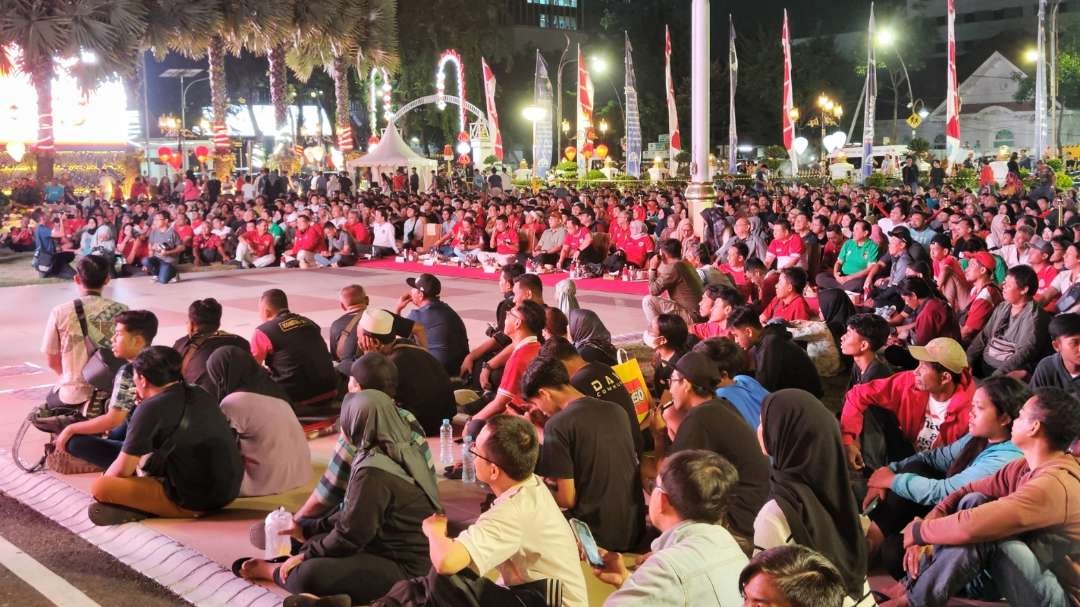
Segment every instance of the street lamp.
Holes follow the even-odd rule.
[[[909,102],[908,107],[915,111],[916,101],[913,94],[910,77],[901,53],[897,44],[897,37],[894,30],[887,26],[879,31],[877,36],[876,45],[885,48],[891,48],[895,53],[902,68],[909,95]],[[894,113],[893,140],[897,139],[897,118],[898,106],[896,91],[896,83],[894,79],[893,85],[894,95]]]
[[[181,116],[177,130],[178,134],[179,151],[182,161],[182,168],[187,169],[187,158],[183,148],[183,131],[186,125],[186,95],[188,90],[191,86],[200,82],[209,82],[210,78],[208,77],[190,82],[185,85],[185,79],[189,79],[200,75],[204,70],[200,68],[190,69],[174,68],[166,70],[160,74],[160,78],[178,78],[180,85]]]
[[[606,134],[609,128],[609,125],[606,119],[601,119],[598,124],[598,126],[601,136],[601,140],[606,140]]]
[[[604,57],[598,56],[594,56],[590,58],[590,63],[592,67],[597,74],[605,74],[608,70],[609,66],[607,61]]]
[[[545,118],[547,114],[545,108],[532,105],[530,105],[523,108],[522,113],[523,116],[528,122],[535,123]],[[566,126],[568,130],[569,125],[567,122]]]
[[[1023,57],[1025,62],[1030,63],[1035,63],[1038,61],[1040,54],[1038,50],[1034,48],[1030,48],[1024,51]]]

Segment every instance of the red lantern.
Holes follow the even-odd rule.
[[[583,147],[582,152],[586,159],[590,159],[593,156],[594,150],[593,146],[590,142]]]
[[[457,141],[462,142],[468,142],[469,140],[469,136],[467,133],[463,132],[459,132],[457,136]]]
[[[454,152],[451,145],[446,144],[443,149],[442,156],[443,154],[444,159],[448,161],[453,159],[454,155]]]
[[[180,170],[182,166],[183,162],[182,157],[178,154],[170,157],[169,164],[176,170]]]
[[[457,159],[457,163],[463,166],[467,165],[471,162],[468,154],[460,154]]]
[[[564,153],[568,161],[572,161],[575,159],[577,151],[574,146],[569,146],[565,148]]]
[[[167,146],[163,146],[158,148],[158,157],[160,161],[164,163],[168,163],[170,159],[173,155],[173,150]]]
[[[608,148],[605,144],[601,144],[595,147],[595,153],[598,158],[602,160],[606,158],[609,152]]]
[[[209,156],[209,151],[207,147],[200,145],[195,148],[194,151],[196,157],[200,163],[205,163]]]

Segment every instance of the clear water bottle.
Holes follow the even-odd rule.
[[[476,482],[474,457],[471,451],[473,444],[472,436],[466,435],[463,442],[462,449],[462,482],[471,484]]]
[[[453,445],[453,430],[449,419],[444,419],[440,428],[440,457],[439,461],[442,466],[452,466],[454,462]]]
[[[281,506],[267,515],[264,522],[265,542],[264,555],[265,559],[270,560],[282,556],[288,556],[291,551],[291,535],[281,535],[281,532],[289,529],[292,524],[292,515]]]

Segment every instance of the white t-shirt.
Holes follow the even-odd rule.
[[[1076,283],[1080,278],[1073,279],[1073,272],[1065,270],[1058,273],[1051,283],[1051,287],[1058,291],[1059,294],[1063,294],[1068,291],[1072,284]]]
[[[916,442],[916,450],[920,452],[929,450],[935,445],[940,433],[940,426],[944,422],[946,413],[949,405],[949,401],[938,401],[931,397],[929,397],[928,405],[923,427],[919,433]]]
[[[249,201],[253,201],[255,198],[255,185],[251,183],[247,182],[241,187],[242,197],[245,202]]]
[[[498,569],[502,585],[512,586],[544,579],[556,579],[562,582],[564,607],[588,607],[588,599],[577,546],[573,531],[548,490],[537,477],[531,476],[520,484],[497,498],[490,509],[480,515],[476,522],[456,538],[468,551],[472,560],[470,567],[481,576],[493,569]]]

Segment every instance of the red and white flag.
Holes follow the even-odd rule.
[[[665,26],[665,71],[666,93],[668,114],[669,136],[669,147],[671,151],[672,157],[680,150],[682,149],[675,98],[675,92],[671,69],[671,59],[672,47],[670,33],[668,26]]]
[[[577,160],[579,175],[584,177],[586,173],[586,159],[583,151],[590,143],[588,135],[589,131],[592,127],[594,92],[593,84],[589,76],[584,58],[579,45],[578,50],[577,109],[576,137],[577,149]]]
[[[490,131],[489,135],[494,149],[494,155],[501,162],[504,157],[501,133],[499,126],[495,102],[495,97],[496,79],[486,60],[482,58],[482,70],[484,82],[487,116]]]
[[[783,68],[783,103],[782,110],[783,144],[791,157],[794,172],[796,159],[793,147],[795,127],[792,111],[794,107],[793,96],[793,88],[791,71],[792,67],[791,56],[790,33],[786,8],[783,16],[782,37],[781,41],[784,61]]]
[[[946,126],[945,130],[946,138],[947,156],[951,161],[956,158],[959,153],[960,141],[960,126],[959,122],[960,100],[958,93],[958,88],[956,64],[956,46],[954,26],[955,16],[955,0],[947,0],[947,75]]]

